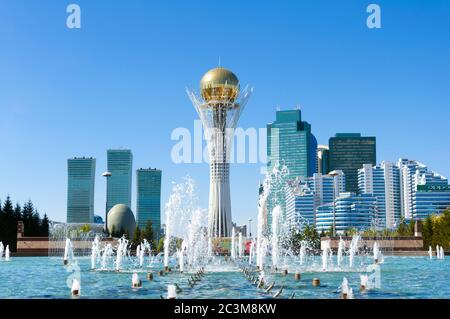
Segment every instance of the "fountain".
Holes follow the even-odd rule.
[[[10,258],[10,254],[9,245],[7,245],[5,251],[5,261],[9,261],[11,260]]]
[[[380,262],[381,261],[379,249],[378,243],[375,240],[373,247],[373,255],[374,263],[376,263],[376,264]]]
[[[102,256],[101,268],[102,270],[106,270],[108,267],[108,263],[109,261],[113,255],[113,252],[112,245],[108,243],[104,249]]]
[[[360,290],[363,292],[369,289],[369,279],[368,275],[361,275],[360,278],[361,282],[360,286]]]
[[[186,242],[185,256],[187,257],[187,264],[191,267],[203,263],[208,257],[207,253],[209,240],[206,232],[207,220],[207,211],[199,207],[198,203],[198,199],[195,193],[195,184],[192,178],[186,176],[183,182],[174,185],[171,194],[167,203],[165,212],[166,216],[166,235],[164,241],[164,267],[167,271],[169,266],[172,243],[176,239],[181,239]]]
[[[78,296],[80,295],[80,291],[81,285],[79,280],[77,279],[73,279],[71,290],[72,297],[73,296]]]
[[[235,243],[235,229],[233,226],[232,230],[231,241],[231,258],[233,261],[236,257],[236,253],[235,248],[236,250]]]
[[[176,291],[177,289],[175,285],[168,285],[168,288],[167,299],[177,299],[177,293]]]
[[[331,250],[330,246],[330,242],[329,240],[323,243],[322,256],[322,271],[327,271],[328,267],[329,250],[330,252]]]
[[[97,261],[100,256],[100,238],[96,235],[93,242],[92,243],[91,262],[91,269],[96,269],[97,263]]]
[[[349,267],[352,268],[354,264],[354,259],[356,254],[358,250],[358,245],[360,238],[360,236],[358,235],[354,235],[351,242],[350,246],[349,257]]]
[[[66,265],[71,261],[74,259],[74,255],[72,243],[70,239],[71,238],[66,238],[64,253],[64,260],[63,258],[64,265]]]
[[[341,298],[344,299],[353,299],[353,294],[352,287],[351,289],[348,285],[348,281],[346,277],[344,277],[343,280],[341,287]]]
[[[272,265],[275,270],[278,268],[279,262],[279,224],[281,212],[281,206],[277,206],[273,209],[272,214],[272,236],[271,240],[272,248]]]
[[[345,248],[345,241],[340,237],[338,248],[337,259],[337,266],[340,267],[342,266],[343,256],[343,255]]]
[[[441,246],[440,251],[440,256],[443,261],[445,258],[444,248]]]
[[[3,258],[4,250],[4,246],[2,242],[0,240],[0,262]]]
[[[249,260],[248,258],[249,265],[251,265],[253,261],[254,250],[255,244],[253,240],[252,240],[250,244],[249,251]]]
[[[238,243],[238,252],[239,258],[242,258],[243,256],[243,239],[242,234],[243,233],[239,232]]]
[[[142,282],[139,278],[138,274],[135,272],[134,274],[133,272],[132,279],[132,288],[141,288],[142,286]]]
[[[123,259],[126,255],[127,257],[128,249],[128,245],[129,241],[123,235],[123,237],[119,239],[117,248],[116,253],[116,258],[115,269],[116,271],[120,271],[122,267]]]
[[[303,241],[301,241],[300,251],[299,253],[300,265],[303,265],[305,263],[306,253],[307,243],[304,239]]]
[[[430,260],[434,259],[433,258],[433,253],[432,248],[433,247],[429,246],[429,251],[428,252]]]

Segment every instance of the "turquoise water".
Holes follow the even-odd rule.
[[[344,276],[348,279],[350,287],[352,287],[356,299],[412,299],[416,298],[431,299],[450,299],[450,259],[440,260],[430,260],[425,257],[386,257],[381,267],[381,287],[364,293],[359,292],[360,275],[364,272],[304,272],[300,281],[295,281],[292,274],[285,276],[278,274],[270,275],[270,281],[276,282],[273,292],[279,291],[282,286],[284,291],[279,298],[289,298],[295,291],[295,298],[339,298],[339,288]],[[167,285],[177,283],[183,290],[177,297],[181,299],[195,298],[232,299],[246,298],[257,299],[273,297],[246,280],[243,272],[207,272],[201,281],[191,289],[187,283],[190,274],[173,272],[164,276],[159,276],[155,273],[160,267],[153,268],[154,280],[149,282],[146,278],[147,271],[139,273],[143,284],[141,289],[131,289],[131,272],[106,272],[90,270],[90,259],[82,258],[77,261],[80,266],[81,298],[99,298],[103,299],[118,298],[159,298],[167,294]],[[58,298],[72,298],[67,284],[77,272],[72,267],[64,267],[60,258],[36,257],[17,257],[8,262],[0,262],[0,298]],[[322,286],[315,288],[310,283],[314,277],[320,278]]]

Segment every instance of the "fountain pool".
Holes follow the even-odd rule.
[[[163,276],[158,276],[157,271],[164,268],[163,260],[146,269],[132,269],[119,272],[112,271],[91,270],[91,257],[77,258],[78,267],[62,266],[61,258],[47,257],[16,257],[10,262],[0,262],[0,299],[15,298],[23,299],[38,298],[51,299],[72,298],[67,282],[72,276],[78,276],[81,283],[81,298],[123,299],[159,299],[161,295],[166,296],[168,285],[178,284],[182,290],[178,295],[178,299],[204,299],[208,298],[219,299],[258,299],[273,298],[273,295],[266,294],[263,289],[259,289],[247,279],[244,273],[236,266],[250,267],[245,260],[237,260],[235,266],[232,261],[222,262],[225,266],[228,262],[232,267],[219,266],[210,272],[206,266],[204,276],[191,288],[188,284],[188,280],[194,273],[174,271]],[[301,273],[301,281],[296,281],[292,272],[285,276],[280,272],[275,274],[265,270],[268,284],[275,281],[274,293],[284,286],[283,293],[277,298],[286,299],[295,292],[295,298],[322,299],[327,298],[340,299],[340,287],[344,277],[348,279],[348,286],[352,288],[355,299],[433,299],[450,299],[450,259],[439,260],[426,257],[400,257],[386,256],[381,268],[381,287],[364,293],[359,292],[360,276],[368,273],[364,271],[332,271],[324,272],[320,269],[322,256],[317,256],[315,263],[319,266],[317,271],[305,270]],[[135,271],[142,280],[142,289],[132,289],[130,281]],[[315,288],[311,284],[312,278],[320,278],[322,286]],[[151,282],[145,279],[148,271],[153,271],[154,278]]]

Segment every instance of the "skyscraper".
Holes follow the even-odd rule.
[[[142,231],[146,226],[148,219],[152,222],[153,231],[156,238],[159,238],[161,234],[161,178],[162,174],[161,170],[155,169],[139,169],[136,171],[137,195],[136,207],[137,217],[137,224]]]
[[[330,172],[329,167],[329,147],[325,145],[319,145],[317,149],[317,173],[323,174],[327,174]]]
[[[119,149],[115,150],[111,149],[107,151],[107,163],[108,171],[112,174],[107,180],[107,211],[117,204],[123,204],[131,208],[132,175],[132,162],[133,158],[131,150]]]
[[[289,180],[313,176],[317,169],[317,141],[311,130],[311,126],[307,121],[302,121],[301,114],[301,110],[297,110],[277,111],[275,121],[267,125],[267,157],[268,161],[267,165],[269,173],[278,165],[287,167],[288,172],[286,179]],[[280,205],[285,213],[286,211],[286,195],[284,185],[272,186],[268,202],[268,227],[271,228],[271,212],[275,206]]]
[[[360,193],[374,195],[377,199],[378,211],[376,215],[376,228],[384,228],[393,229],[398,225],[402,217],[401,210],[400,170],[397,166],[389,162],[383,162],[379,165],[373,166],[370,164],[364,164],[362,168],[358,170],[358,180]]]
[[[317,141],[311,130],[311,126],[308,122],[302,121],[301,114],[301,110],[276,111],[276,121],[267,125],[267,148],[268,168],[270,172],[276,164],[285,165],[289,171],[289,178],[306,177],[313,176],[317,169]]]
[[[94,223],[94,196],[96,160],[93,158],[76,158],[68,159],[68,178],[67,213],[67,223]]]
[[[363,137],[358,133],[343,133],[341,134],[337,134],[329,140],[330,154],[330,171],[337,170],[341,170],[344,172],[346,179],[346,188],[347,192],[358,193],[358,170],[365,164],[376,165],[376,137]]]

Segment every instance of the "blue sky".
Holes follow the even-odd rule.
[[[106,169],[106,148],[128,147],[134,152],[134,167],[157,167],[163,170],[163,206],[170,193],[171,183],[189,174],[197,181],[202,205],[207,208],[209,173],[207,164],[173,164],[169,154],[175,142],[170,140],[171,131],[178,127],[192,128],[197,115],[185,93],[186,86],[196,87],[203,73],[217,65],[219,55],[222,65],[233,70],[244,84],[254,85],[254,93],[240,121],[240,127],[263,127],[275,118],[275,108],[288,109],[301,104],[304,120],[312,123],[313,131],[321,145],[337,132],[358,132],[377,137],[378,161],[405,157],[420,160],[445,176],[450,176],[449,118],[450,114],[450,1],[373,1],[382,7],[382,29],[374,30],[366,27],[368,1],[228,1],[226,5],[209,1],[46,1],[0,0],[0,199],[10,195],[21,203],[29,199],[52,219],[64,221],[66,212],[67,158],[75,156],[97,157],[96,214],[104,215],[105,185],[99,174]],[[256,219],[257,188],[260,178],[260,164],[237,164],[232,166],[231,177],[233,218],[240,224],[251,218]],[[73,31],[66,27],[66,6],[71,3],[79,4],[82,11],[82,29]]]

